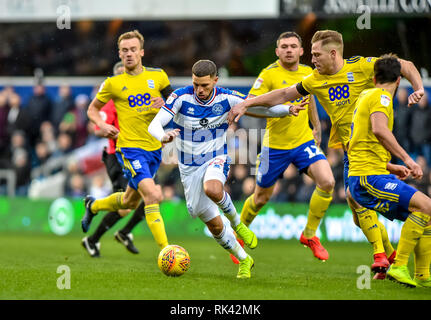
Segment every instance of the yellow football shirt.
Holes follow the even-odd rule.
[[[117,147],[121,148],[125,147],[136,148],[140,148],[149,151],[153,151],[161,148],[161,143],[148,132],[148,127],[151,122],[160,109],[152,108],[150,98],[157,97],[161,97],[161,91],[170,84],[167,74],[162,69],[143,67],[143,72],[137,75],[130,75],[126,73],[107,78],[101,86],[96,96],[97,99],[106,104],[111,98],[115,105],[117,112],[120,132],[117,142]]]
[[[302,81],[303,88],[308,92],[315,95],[327,113],[331,120],[332,125],[329,142],[328,146],[332,148],[341,147],[340,142],[346,147],[350,136],[350,128],[352,116],[356,101],[360,93],[366,89],[375,88],[372,80],[374,73],[374,64],[377,58],[356,56],[349,59],[345,59],[343,67],[336,74],[330,75],[322,75],[315,69],[312,74]]]
[[[388,174],[387,165],[391,158],[391,154],[382,146],[372,131],[370,116],[376,112],[383,112],[388,118],[388,127],[392,132],[393,126],[393,100],[391,94],[386,90],[379,88],[376,88],[363,91],[357,100],[353,117],[351,137],[349,143],[348,151],[349,165],[349,176],[362,176]]]
[[[263,146],[278,149],[292,149],[313,139],[312,131],[309,125],[308,106],[306,110],[301,111],[297,117],[292,116],[288,116],[281,118],[267,118],[266,129],[263,141]],[[276,62],[263,69],[259,75],[249,93],[256,96],[261,95],[270,91],[291,86],[301,81],[312,72],[312,68],[308,66],[300,64],[297,71],[287,71],[280,63],[278,59]],[[292,101],[286,102],[286,104],[299,104],[303,98]]]

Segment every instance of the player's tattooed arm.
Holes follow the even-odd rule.
[[[274,90],[265,94],[248,99],[234,106],[229,113],[228,118],[228,123],[238,122],[240,118],[244,115],[249,107],[260,106],[269,107],[285,103],[285,102],[297,99],[303,96],[297,91],[296,86],[290,86],[292,87]]]
[[[308,108],[309,118],[313,128],[312,132],[313,134],[316,146],[320,146],[321,141],[322,137],[320,120],[319,117],[315,100],[314,96],[310,95],[309,104],[309,110]]]

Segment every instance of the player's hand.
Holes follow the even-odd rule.
[[[106,123],[104,123],[99,126],[101,134],[101,136],[106,138],[113,139],[117,139],[119,134],[119,130],[114,126]]]
[[[396,175],[398,179],[403,180],[407,179],[409,176],[411,172],[410,169],[409,169],[405,166],[393,164],[391,164],[390,171],[392,174]]]
[[[300,104],[296,105],[292,105],[290,108],[290,114],[294,116],[298,116],[299,112],[306,109],[305,106],[309,104],[309,102],[308,97],[306,98],[304,98],[302,102]]]
[[[168,131],[163,137],[161,142],[164,144],[172,142],[174,138],[178,136],[180,132],[180,129],[173,129],[175,130]]]
[[[154,98],[150,98],[150,102],[152,102],[151,108],[156,108],[160,109],[165,103],[163,99],[164,98],[158,97],[152,97]]]
[[[247,109],[245,102],[246,101],[244,101],[240,103],[235,105],[230,111],[228,115],[228,123],[229,125],[235,122],[237,123],[242,116],[246,113]]]
[[[416,179],[421,179],[423,175],[423,172],[421,167],[414,161],[411,158],[406,161],[405,162],[406,166],[410,169],[410,172],[413,178]]]
[[[416,91],[409,95],[408,100],[408,106],[411,106],[418,103],[420,101],[424,94],[424,89],[420,89]]]

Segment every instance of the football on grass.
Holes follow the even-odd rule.
[[[189,269],[190,265],[190,257],[187,251],[183,247],[176,245],[169,245],[162,249],[158,257],[158,265],[160,269],[165,275],[170,276],[177,277],[182,275]]]

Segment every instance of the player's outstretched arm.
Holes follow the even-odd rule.
[[[270,107],[259,107],[261,106],[254,107],[250,107],[245,114],[249,116],[260,118],[281,118],[287,116],[298,116],[299,112],[306,109],[305,106],[310,103],[306,97],[300,104],[294,105],[287,105],[283,104]]]
[[[175,137],[179,135],[180,130],[176,129],[166,132],[164,131],[163,127],[169,123],[173,117],[172,115],[163,109],[161,109],[154,118],[150,124],[148,128],[148,132],[155,137],[155,138],[163,143],[167,143],[172,142]]]
[[[393,155],[401,159],[411,171],[412,177],[415,179],[420,179],[423,175],[421,167],[415,162],[413,160],[404,149],[400,146],[392,132],[388,127],[388,119],[386,115],[382,112],[375,112],[370,115],[372,131],[376,137],[386,150],[387,150]]]
[[[424,89],[422,79],[419,72],[413,63],[409,61],[402,59],[398,59],[401,65],[401,74],[410,82],[412,86],[414,91],[408,98],[408,105],[410,106],[419,102],[425,92]]]
[[[240,117],[244,115],[249,107],[257,106],[261,106],[268,107],[282,104],[288,101],[294,100],[299,98],[303,96],[296,90],[296,85],[286,88],[278,89],[246,100],[234,106],[229,113],[228,118],[228,122],[230,123],[239,121]]]
[[[308,113],[309,111],[309,118],[313,128],[312,132],[313,134],[316,146],[319,147],[321,142],[321,135],[322,137],[321,130],[321,126],[316,104],[315,99],[313,95],[310,95]]]
[[[101,116],[99,112],[100,110],[105,104],[96,98],[95,97],[90,104],[87,111],[88,118],[97,126],[100,128],[97,135],[101,137],[105,137],[111,139],[115,139],[118,137],[119,131],[115,126],[105,123]]]

